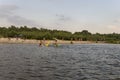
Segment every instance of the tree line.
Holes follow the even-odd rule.
[[[35,27],[30,28],[26,26],[17,27],[15,26],[12,26],[8,27],[0,27],[0,37],[9,38],[18,38],[27,39],[31,39],[42,40],[44,38],[47,40],[53,40],[55,38],[62,40],[75,40],[79,41],[77,40],[84,41],[94,41],[98,42],[99,41],[103,41],[109,43],[120,43],[120,34],[116,33],[106,34],[95,33],[95,34],[90,33],[88,30],[83,30],[80,32],[76,32],[72,33],[68,31],[60,30],[53,30],[42,28],[39,29]]]

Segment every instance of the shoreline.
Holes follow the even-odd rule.
[[[9,38],[11,39],[7,38],[0,38],[0,43],[4,44],[2,43],[9,44],[39,44],[40,40],[30,39],[26,39],[26,40],[18,38]],[[74,45],[75,44],[106,44],[104,41],[99,41],[96,43],[96,41],[72,41]],[[57,43],[60,44],[70,44],[71,41],[67,40],[58,40]],[[54,42],[54,40],[46,40],[45,43],[48,43],[53,44]]]

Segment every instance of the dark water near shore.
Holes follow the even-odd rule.
[[[104,44],[92,44],[72,45],[61,45],[58,47],[38,47],[38,45],[36,44],[0,44],[0,80],[120,80],[120,45]]]

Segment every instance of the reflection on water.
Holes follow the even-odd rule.
[[[36,44],[0,44],[0,80],[120,80],[120,45],[112,45],[104,44],[106,45],[101,44],[97,45],[98,44],[87,45],[89,44],[75,45],[61,45],[58,47],[38,47],[38,45]]]

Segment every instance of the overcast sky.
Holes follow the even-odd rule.
[[[41,27],[51,29],[56,29],[65,30],[73,32],[78,31],[87,30],[93,33],[99,32],[100,33],[111,33],[113,32],[120,33],[120,0],[0,0],[0,26],[8,26],[12,25],[21,26],[26,25],[30,27]]]

